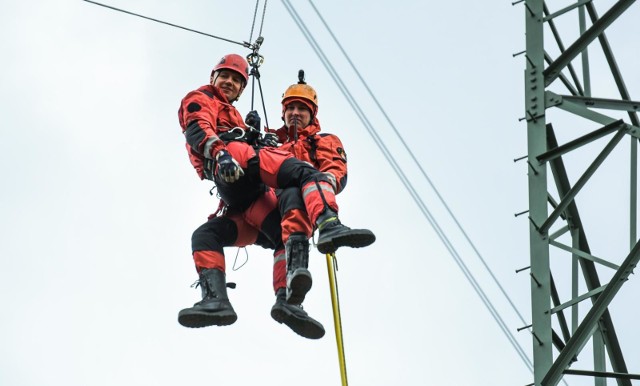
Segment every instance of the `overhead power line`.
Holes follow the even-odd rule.
[[[308,0],[315,12],[350,65],[374,102],[385,118],[409,155],[435,193],[447,212],[453,220],[458,228],[496,284],[523,324],[526,324],[525,320],[501,284],[464,229],[432,181],[429,177],[400,133],[384,109],[381,105],[341,44],[318,10],[312,0]]]
[[[502,331],[530,371],[533,371],[533,364],[526,353],[517,341],[498,312],[456,250],[413,186],[368,119],[322,50],[289,0],[281,0],[288,12],[331,76],[346,99],[369,133],[378,147],[416,203],[424,216],[431,225],[451,255]],[[433,185],[422,168],[420,168],[424,175],[435,190]],[[384,116],[391,122],[383,109]],[[382,109],[377,100],[373,97],[377,104]],[[409,150],[415,162],[418,162]],[[438,197],[444,202],[439,192]],[[403,145],[407,144],[401,138]],[[373,95],[367,85],[368,91]],[[361,80],[364,79],[357,73]]]

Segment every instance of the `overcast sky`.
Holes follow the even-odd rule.
[[[304,305],[309,314],[323,323],[328,333],[319,341],[306,340],[269,317],[273,301],[271,252],[257,247],[227,249],[227,279],[238,284],[229,296],[239,318],[232,326],[189,330],[177,324],[177,312],[199,300],[200,291],[189,287],[197,278],[191,255],[190,234],[218,207],[209,182],[200,181],[189,163],[177,117],[178,104],[187,92],[207,83],[212,66],[226,53],[248,54],[245,47],[152,22],[77,0],[3,2],[0,14],[0,102],[2,114],[0,220],[0,384],[10,386],[205,385],[339,385],[340,375],[325,257],[313,249],[311,265],[315,283]],[[322,25],[309,2],[297,1],[294,6],[427,208],[451,245],[447,248],[280,1],[268,1],[263,29],[261,80],[269,125],[280,126],[280,97],[302,67],[319,97],[319,118],[324,132],[340,135],[349,157],[349,185],[338,197],[343,223],[376,232],[377,243],[364,249],[338,251],[338,278],[348,379],[351,385],[383,386],[394,385],[524,385],[533,381],[530,371],[454,259],[450,249],[459,255],[521,347],[531,359],[531,334],[515,330],[530,323],[529,277],[514,270],[530,265],[527,216],[513,217],[528,207],[526,163],[512,160],[527,154],[526,124],[517,120],[523,116],[524,57],[511,55],[524,49],[524,7],[507,1],[318,1],[314,3],[470,239],[470,245]],[[109,5],[236,41],[249,41],[255,2],[250,0],[108,1]],[[625,145],[615,156],[622,166],[610,165],[599,182],[616,190],[590,192],[597,209],[585,216],[601,239],[592,243],[594,254],[620,262],[628,251],[628,164]],[[611,36],[619,38],[620,63],[633,99],[639,99],[637,44],[638,28],[638,8],[634,5]],[[637,318],[630,284],[621,291],[630,301],[615,303],[614,324],[630,329]],[[640,373],[637,336],[618,334],[631,372]],[[474,247],[487,263],[524,318],[524,324],[484,268]],[[247,88],[237,107],[243,115],[251,109],[251,88]],[[611,81],[593,84],[610,97],[616,97]],[[603,14],[612,1],[595,4]],[[576,377],[567,379],[570,385],[587,384]],[[254,105],[263,114],[259,95],[256,91]],[[588,355],[575,368],[589,368]],[[259,27],[262,3],[253,39]]]

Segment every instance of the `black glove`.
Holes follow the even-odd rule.
[[[275,133],[264,133],[262,137],[257,140],[258,145],[264,147],[277,147],[279,146],[278,137]]]
[[[257,111],[253,110],[247,114],[245,121],[246,125],[251,126],[260,132],[261,128],[261,119]]]
[[[259,145],[259,141],[261,137],[261,132],[249,125],[245,132],[245,136],[244,140],[249,144],[253,146],[258,145]]]
[[[245,174],[243,170],[235,159],[231,156],[229,152],[225,150],[221,150],[216,154],[217,168],[217,176],[226,182],[231,183],[236,181]]]

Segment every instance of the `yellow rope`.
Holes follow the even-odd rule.
[[[341,374],[342,386],[348,386],[343,341],[342,336],[342,331],[339,302],[338,298],[336,276],[335,253],[326,254],[328,272],[334,318],[334,324]]]

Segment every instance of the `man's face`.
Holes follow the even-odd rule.
[[[295,126],[298,130],[306,127],[311,123],[311,112],[305,104],[301,102],[297,101],[292,101],[287,104],[285,109],[284,116],[285,123],[287,127],[292,128]]]
[[[212,75],[212,85],[219,88],[223,94],[227,97],[228,101],[232,102],[236,100],[240,95],[243,89],[244,79],[241,74],[237,73],[237,72],[225,69],[217,71]]]

